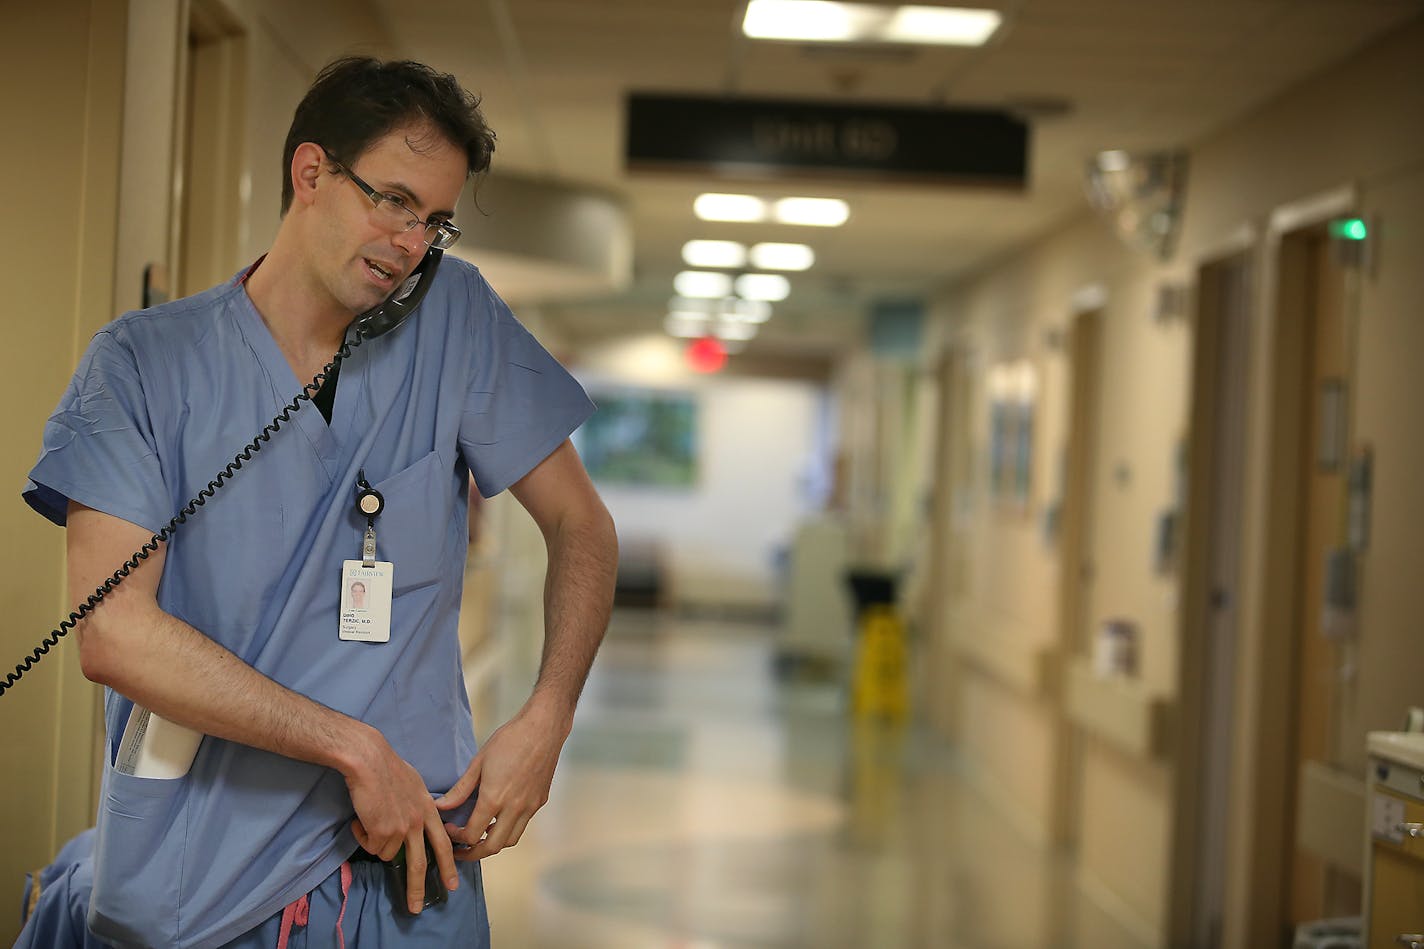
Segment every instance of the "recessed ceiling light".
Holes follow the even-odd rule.
[[[747,249],[745,245],[734,241],[722,240],[693,240],[685,243],[682,249],[682,257],[687,265],[700,268],[741,268],[747,263]]]
[[[814,263],[815,258],[814,251],[808,245],[796,243],[758,243],[751,248],[750,259],[752,266],[761,270],[800,271],[808,270]]]
[[[710,221],[754,222],[764,220],[767,215],[766,202],[756,196],[738,194],[704,193],[694,200],[694,212],[699,219]]]
[[[756,324],[736,322],[724,322],[716,325],[713,329],[713,333],[718,339],[736,341],[747,341],[752,339],[757,335],[758,329]]]
[[[847,203],[841,199],[826,198],[788,197],[776,201],[773,208],[773,217],[780,223],[811,226],[822,226],[831,227],[843,225],[850,215]]]
[[[743,23],[743,34],[751,38],[766,39],[818,41],[850,41],[863,29],[854,5],[824,0],[751,0],[747,7]]]
[[[729,298],[724,303],[720,313],[723,318],[729,320],[753,323],[763,323],[770,319],[772,312],[772,307],[769,302],[762,300],[750,300],[735,298]]]
[[[743,31],[746,36],[758,39],[812,42],[897,43],[935,45],[982,45],[999,27],[1003,17],[994,10],[919,5],[895,6],[832,2],[828,0],[750,0],[744,17]]]
[[[678,295],[686,297],[718,298],[730,295],[732,288],[732,279],[727,274],[707,271],[684,271],[677,274],[674,279],[674,286]]]
[[[668,306],[669,312],[685,312],[709,315],[716,309],[717,303],[707,298],[694,298],[675,296],[669,300]]]
[[[983,45],[1001,24],[1001,15],[992,10],[926,6],[903,6],[896,11],[880,36],[884,41],[932,45],[957,45],[974,46]]]
[[[736,278],[736,289],[739,296],[747,300],[776,301],[784,300],[790,293],[790,285],[788,279],[778,274],[747,273]]]
[[[680,338],[698,338],[706,335],[710,322],[706,316],[694,313],[678,312],[671,312],[666,315],[664,322],[664,329],[669,335]]]

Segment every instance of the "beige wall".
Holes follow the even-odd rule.
[[[385,55],[390,52],[389,39],[374,13],[363,3],[345,3],[340,0],[294,3],[279,0],[233,0],[231,8],[245,28],[250,50],[246,165],[244,194],[250,194],[240,259],[234,270],[264,253],[280,221],[280,196],[284,170],[280,167],[283,146],[294,108],[322,65],[341,54]]]
[[[119,238],[117,244],[114,314],[141,307],[144,267],[152,263],[171,269],[171,258],[174,196],[177,185],[175,171],[178,104],[178,78],[186,28],[178,0],[135,0],[131,4],[126,38],[130,48],[123,84],[122,160],[119,199]]]
[[[1372,442],[1376,452],[1376,499],[1371,521],[1377,537],[1362,559],[1359,636],[1341,654],[1356,670],[1339,669],[1344,682],[1334,758],[1356,774],[1362,773],[1365,730],[1398,727],[1407,704],[1420,704],[1424,694],[1403,670],[1424,668],[1424,650],[1413,624],[1424,600],[1405,567],[1420,548],[1414,533],[1424,494],[1407,462],[1418,457],[1419,400],[1406,389],[1417,374],[1419,275],[1412,261],[1424,250],[1417,224],[1424,160],[1424,89],[1417,80],[1419,59],[1424,53],[1424,23],[1418,22],[1308,83],[1194,152],[1199,199],[1190,205],[1184,242],[1187,253],[1203,250],[1246,221],[1268,235],[1272,210],[1334,189],[1353,188],[1364,212],[1376,211],[1376,268],[1358,287],[1359,336],[1351,424],[1352,443]],[[1270,763],[1278,748],[1289,747],[1276,689],[1267,687],[1283,658],[1279,624],[1268,622],[1270,561],[1264,529],[1267,507],[1279,487],[1269,475],[1270,430],[1266,401],[1273,372],[1274,316],[1269,285],[1272,248],[1264,241],[1250,377],[1254,393],[1248,432],[1242,611],[1245,623],[1239,656],[1238,737],[1232,780],[1233,812],[1229,837],[1227,945],[1252,945],[1274,936],[1276,923],[1269,879],[1279,872],[1280,854],[1264,844],[1257,831],[1274,805],[1258,795],[1271,782]],[[1381,478],[1390,483],[1381,501]]]
[[[1098,436],[1088,486],[1093,517],[1086,535],[1091,574],[1085,590],[1088,630],[1109,616],[1130,618],[1140,627],[1142,680],[1153,693],[1170,696],[1176,685],[1175,582],[1154,572],[1151,557],[1154,517],[1172,502],[1177,444],[1185,429],[1189,342],[1182,321],[1154,321],[1155,289],[1171,272],[1132,255],[1094,218],[1069,225],[980,280],[946,296],[942,307],[956,327],[955,344],[973,350],[981,381],[970,413],[980,460],[974,473],[973,527],[956,542],[966,546],[970,580],[962,610],[983,625],[968,635],[1011,635],[1068,653],[1058,611],[1059,549],[1045,541],[1041,522],[1046,504],[1062,495],[1061,459],[1068,425],[1069,368],[1067,351],[1056,339],[1067,332],[1082,289],[1095,285],[1107,296],[1102,311],[1100,400],[1094,421]],[[975,705],[961,709],[961,740],[975,765],[1043,836],[1078,834],[1082,868],[1101,889],[1116,894],[1111,909],[1127,932],[1155,932],[1164,925],[1164,846],[1170,827],[1164,778],[1158,774],[1142,787],[1136,778],[1155,767],[1129,760],[1111,746],[1090,744],[1076,761],[1083,804],[1078,815],[1056,815],[1054,797],[1073,793],[1054,779],[1059,757],[1071,753],[1060,739],[1061,706],[1057,702],[974,681],[979,675],[969,666],[962,694]],[[987,489],[988,404],[987,373],[996,363],[1030,359],[1039,377],[1031,504],[1027,512],[996,508]],[[1114,888],[1126,879],[1130,893]],[[1066,816],[1071,826],[1054,825]]]
[[[27,509],[18,493],[36,456],[48,408],[56,404],[77,358],[77,345],[111,311],[119,160],[119,105],[123,84],[125,8],[123,3],[64,0],[42,4],[21,4],[8,11],[0,45],[0,89],[35,91],[35,95],[6,95],[4,145],[0,149],[0,178],[8,182],[12,224],[0,237],[4,260],[16,275],[7,296],[6,344],[0,352],[0,404],[7,406],[5,439],[11,446],[0,462],[7,494],[0,502],[0,529],[8,540],[0,553],[0,638],[7,669],[58,623],[68,608],[62,582],[63,533]],[[63,642],[0,703],[0,755],[6,764],[0,795],[5,847],[0,849],[0,891],[14,908],[23,873],[47,864],[57,844],[93,821],[96,690],[81,677],[72,643]],[[15,912],[0,913],[0,941],[10,942],[17,930]]]
[[[1089,630],[1109,615],[1134,619],[1142,632],[1141,680],[1149,694],[1175,700],[1182,647],[1176,577],[1152,571],[1153,521],[1174,500],[1176,446],[1187,430],[1191,344],[1188,321],[1152,319],[1158,285],[1191,281],[1197,266],[1247,227],[1263,241],[1273,209],[1343,185],[1354,185],[1364,212],[1375,215],[1376,271],[1360,285],[1360,330],[1352,436],[1375,447],[1373,542],[1363,559],[1361,628],[1352,650],[1357,670],[1344,689],[1338,744],[1340,762],[1357,771],[1363,764],[1364,731],[1397,726],[1406,705],[1424,702],[1416,671],[1424,666],[1424,643],[1416,629],[1424,599],[1408,568],[1423,556],[1424,488],[1418,475],[1424,422],[1416,389],[1424,326],[1417,316],[1424,280],[1413,262],[1424,252],[1424,84],[1418,83],[1424,28],[1418,23],[1305,84],[1192,151],[1184,232],[1175,259],[1162,265],[1117,243],[1103,223],[1088,215],[941,296],[935,305],[955,345],[973,353],[981,374],[997,360],[1027,356],[1045,368],[1033,511],[1040,512],[1067,384],[1057,380],[1062,358],[1042,345],[1043,330],[1064,326],[1075,289],[1094,283],[1105,288],[1097,449],[1091,480]],[[1073,760],[1072,777],[1082,796],[1076,825],[1079,868],[1103,913],[1126,944],[1163,944],[1168,925],[1173,807],[1170,763],[1141,762],[1107,744],[1089,740]],[[1250,811],[1255,749],[1290,742],[1257,697],[1269,674],[1261,623],[1265,570],[1263,527],[1272,489],[1266,478],[1271,420],[1265,402],[1271,371],[1269,294],[1261,293],[1250,370],[1254,404],[1250,411],[1240,696],[1242,736],[1235,757],[1232,827],[1240,829],[1260,816]],[[977,488],[970,529],[943,525],[970,560],[967,612],[1011,614],[1025,634],[1056,642],[1056,553],[1035,540],[1036,523],[995,512]],[[960,738],[974,763],[1006,777],[1046,767],[1062,749],[1050,741],[1059,707],[972,680],[978,673],[956,668],[966,678],[958,722]],[[1250,834],[1232,834],[1228,945],[1255,945],[1266,935],[1250,909],[1261,872],[1281,855],[1253,853]],[[983,382],[971,418],[980,455],[976,479],[983,481],[987,412]],[[1003,785],[1028,811],[1044,806],[1042,795],[1009,779]]]
[[[1424,642],[1420,619],[1424,612],[1417,565],[1424,562],[1424,437],[1424,419],[1418,387],[1424,349],[1424,273],[1416,263],[1424,252],[1424,171],[1366,181],[1362,193],[1365,212],[1380,223],[1378,278],[1366,281],[1362,289],[1357,385],[1356,442],[1373,446],[1375,459],[1371,544],[1361,560],[1363,601],[1359,619],[1358,674],[1348,682],[1337,745],[1342,763],[1358,774],[1365,764],[1364,736],[1367,731],[1398,728],[1407,705],[1424,705]],[[1415,108],[1424,111],[1424,96]]]
[[[1110,615],[1132,618],[1142,627],[1144,678],[1161,691],[1169,690],[1174,666],[1169,584],[1150,572],[1151,518],[1171,498],[1171,461],[1184,414],[1183,385],[1187,350],[1180,326],[1155,324],[1151,317],[1156,269],[1140,265],[1097,220],[1084,218],[1051,235],[1000,267],[943,298],[937,308],[952,325],[952,344],[972,354],[969,415],[975,458],[968,480],[968,528],[959,527],[955,542],[968,566],[964,593],[955,610],[980,629],[962,629],[959,635],[1013,638],[1060,652],[1068,652],[1058,613],[1060,550],[1045,537],[1042,519],[1048,503],[1061,499],[1071,380],[1065,339],[1085,288],[1095,287],[1106,295],[1102,340],[1102,397],[1096,421],[1099,439],[1088,487],[1097,516],[1088,532],[1091,579],[1086,592],[1089,625]],[[978,697],[977,715],[963,716],[964,742],[971,748],[999,747],[997,755],[976,757],[976,764],[998,783],[1031,824],[1052,836],[1068,833],[1054,812],[1053,795],[1068,792],[1054,783],[1057,755],[1067,753],[1054,738],[1061,715],[1057,703],[1009,689],[966,686],[964,694]],[[988,375],[995,365],[1028,359],[1038,377],[1030,505],[1023,511],[995,504],[988,485],[989,406]],[[970,668],[963,673],[971,682],[977,674]]]

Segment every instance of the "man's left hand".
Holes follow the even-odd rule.
[[[434,802],[442,812],[457,809],[477,790],[476,804],[465,828],[446,822],[445,827],[455,845],[456,860],[478,860],[518,843],[530,819],[547,801],[558,757],[572,723],[531,703],[489,737],[455,785]]]

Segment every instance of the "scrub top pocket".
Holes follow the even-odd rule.
[[[443,462],[439,451],[432,451],[416,462],[371,486],[383,496],[385,507],[375,521],[377,540],[377,559],[391,561],[394,566],[394,595],[438,582],[443,576],[444,557],[450,556],[448,549],[454,520],[451,505],[451,482],[454,477],[453,462],[448,465]],[[363,531],[365,525],[353,515],[353,519]]]
[[[98,935],[117,944],[157,946],[176,944],[180,935],[179,896],[186,829],[187,778],[162,779],[135,777],[106,768],[104,794],[96,840],[95,878],[90,906],[90,925]]]

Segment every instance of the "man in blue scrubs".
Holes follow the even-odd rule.
[[[613,525],[568,438],[593,409],[581,388],[518,323],[473,266],[446,256],[412,317],[354,349],[311,406],[306,405],[76,629],[85,676],[105,685],[108,743],[87,921],[92,935],[114,946],[430,946],[485,946],[489,939],[477,861],[515,844],[548,795],[555,765],[610,612],[616,547]],[[95,589],[214,476],[351,337],[352,321],[399,289],[426,254],[455,240],[454,211],[467,179],[487,169],[494,142],[474,99],[450,77],[416,64],[354,59],[328,65],[296,111],[284,153],[283,221],[268,254],[230,282],[188,299],[125,315],[96,334],[47,429],[25,500],[67,529],[69,589],[77,599]],[[535,689],[523,708],[476,750],[456,638],[471,475],[484,497],[509,489],[538,523],[548,547],[543,660]],[[117,747],[135,705],[203,737],[181,777],[146,777],[116,765]],[[350,571],[366,579],[367,609],[357,618],[340,610]],[[427,848],[449,893],[447,902],[424,907]],[[387,886],[388,862],[400,856],[408,863],[406,891]],[[379,513],[356,509],[358,493],[379,493]]]

